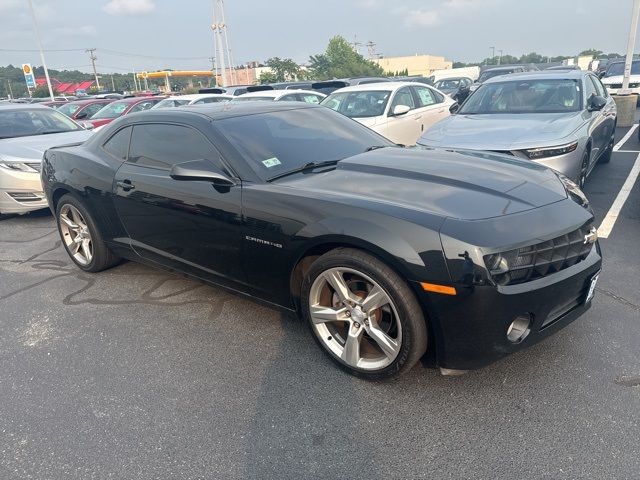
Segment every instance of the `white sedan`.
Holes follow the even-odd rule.
[[[269,101],[302,101],[307,103],[318,104],[327,96],[319,92],[307,90],[299,90],[287,89],[285,90],[266,90],[252,91],[233,98],[233,102],[242,101],[254,101],[258,100]]]
[[[451,114],[452,107],[457,106],[456,102],[448,96],[433,87],[412,82],[382,82],[348,87],[337,90],[322,101],[322,105],[337,111],[363,124],[397,144],[414,145],[423,133],[432,125]]]
[[[158,109],[191,105],[210,103],[223,102],[230,101],[234,96],[223,94],[190,94],[188,95],[172,96],[162,100],[152,107],[152,109]]]

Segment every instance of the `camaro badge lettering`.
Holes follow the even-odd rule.
[[[245,239],[251,241],[266,245],[272,246],[278,248],[283,248],[282,244],[277,243],[262,239],[250,236],[245,236]]]

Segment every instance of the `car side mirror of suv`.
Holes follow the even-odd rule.
[[[203,159],[199,159],[173,165],[169,174],[172,179],[182,181],[207,181],[217,186],[229,187],[235,185],[236,183],[215,167],[210,161]]]
[[[597,95],[593,94],[595,95],[590,96],[588,100],[588,111],[598,111],[602,109],[606,104],[606,100],[604,97]]]
[[[408,113],[411,109],[412,108],[406,105],[396,105],[392,111],[390,116],[399,116]]]
[[[79,112],[75,118],[77,120],[83,119],[87,118],[87,113],[85,112]]]

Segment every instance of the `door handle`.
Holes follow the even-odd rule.
[[[135,189],[135,187],[131,182],[130,180],[126,180],[122,181],[118,181],[117,183],[117,186],[121,187],[124,191],[128,191],[134,189]]]

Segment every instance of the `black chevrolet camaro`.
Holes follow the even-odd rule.
[[[68,254],[80,269],[94,273],[114,265],[123,258],[172,269],[294,311],[306,320],[317,342],[335,362],[350,372],[368,378],[384,378],[408,370],[421,356],[444,369],[463,370],[480,367],[534,343],[566,326],[589,308],[602,260],[588,200],[572,182],[540,165],[501,155],[398,147],[356,122],[324,107],[295,103],[243,102],[147,111],[122,117],[82,144],[52,148],[45,153],[42,171],[44,188]]]

